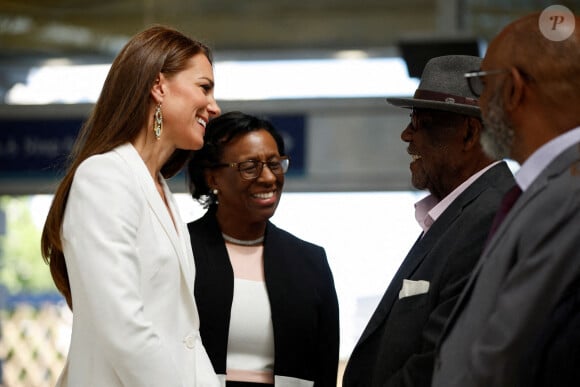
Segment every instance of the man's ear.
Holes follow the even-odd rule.
[[[464,143],[464,149],[467,150],[471,149],[475,146],[479,145],[481,131],[482,129],[482,124],[480,120],[474,117],[468,117],[466,122],[463,141]]]
[[[526,82],[519,70],[515,67],[511,67],[508,75],[505,82],[503,84],[502,89],[504,100],[504,107],[505,111],[509,113],[517,108],[523,101]]]
[[[154,99],[158,104],[162,102],[165,94],[164,89],[165,91],[165,80],[164,75],[160,73],[155,80],[155,81],[151,89],[151,94]]]

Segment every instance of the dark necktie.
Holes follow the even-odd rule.
[[[510,210],[521,195],[522,191],[519,185],[515,184],[504,196],[501,203],[499,208],[492,223],[487,239],[486,244],[489,242]]]

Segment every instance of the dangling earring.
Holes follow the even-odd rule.
[[[163,118],[161,108],[161,103],[159,103],[156,108],[154,114],[154,125],[153,129],[156,139],[159,140],[163,129]]]
[[[211,192],[214,196],[213,197],[213,201],[215,205],[219,204],[218,198],[217,196],[219,192],[220,191],[216,188],[215,188],[211,190]]]

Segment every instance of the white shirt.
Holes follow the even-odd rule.
[[[539,148],[522,164],[520,169],[515,173],[515,180],[522,190],[525,191],[539,175],[552,161],[569,147],[574,144],[580,142],[580,127],[570,130],[546,143]]]
[[[231,309],[226,362],[226,380],[260,383],[274,383],[274,337],[271,310],[264,277],[263,260],[263,246],[242,246],[229,243],[225,243],[234,273],[234,291]]]

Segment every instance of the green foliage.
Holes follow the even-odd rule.
[[[0,210],[4,211],[6,216],[6,235],[0,235],[0,283],[7,287],[11,293],[26,291],[34,292],[55,291],[49,269],[41,257],[40,248],[41,225],[35,224],[33,215],[31,205],[33,197],[29,196],[2,196],[0,200]]]

